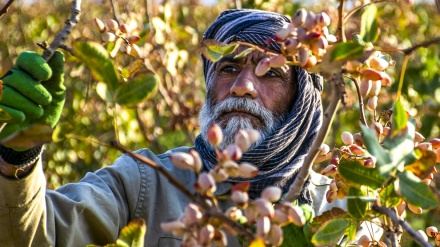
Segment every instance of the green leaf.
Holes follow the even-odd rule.
[[[382,148],[377,139],[376,134],[374,131],[367,127],[362,125],[361,127],[363,133],[364,143],[366,147],[368,152],[376,158],[376,167],[380,175],[385,177],[389,177],[392,171],[396,170],[395,164],[393,164],[390,154],[386,150]]]
[[[4,122],[12,119],[12,116],[6,111],[0,108],[0,122]]]
[[[315,213],[312,207],[308,204],[302,204],[298,206],[303,210],[305,218],[306,218],[306,222],[312,222],[314,217],[315,217]]]
[[[407,202],[420,207],[426,209],[437,206],[439,202],[436,197],[431,191],[427,185],[411,172],[406,171],[397,174],[399,187],[399,191],[402,196]]]
[[[395,135],[400,131],[404,130],[407,127],[408,117],[407,113],[404,108],[399,99],[395,102],[393,109],[392,118],[392,134]]]
[[[153,74],[149,73],[144,73],[138,75],[127,83],[120,85],[116,91],[115,100],[118,104],[130,107],[135,106],[140,103],[146,100],[153,95],[156,91],[158,87],[159,81],[158,77]]]
[[[220,60],[223,56],[228,55],[235,51],[239,44],[235,44],[233,43],[229,44],[225,44],[221,42],[215,40],[209,39],[205,40],[203,40],[201,45],[202,47],[202,52],[205,57],[213,62],[216,62]]]
[[[415,125],[414,119],[409,119],[405,125],[407,126],[402,129],[395,135],[389,135],[385,138],[383,146],[389,150],[389,154],[392,158],[392,162],[389,167],[391,169],[391,172],[396,169],[400,171],[403,171],[405,164],[409,164],[414,162],[415,158],[414,147]]]
[[[61,123],[56,126],[54,132],[53,130],[52,138],[54,142],[59,142],[65,139],[67,134],[71,133],[73,130],[73,126],[69,123],[65,122],[67,123]]]
[[[404,170],[412,172],[415,175],[420,178],[425,178],[431,174],[433,170],[433,166],[435,166],[437,162],[436,163],[437,156],[435,152],[428,150],[421,150],[420,148],[416,147],[413,152],[411,158],[415,158],[413,160],[407,159],[404,161],[410,161],[406,163],[405,164]]]
[[[380,176],[376,169],[369,168],[365,167],[357,161],[342,161],[338,167],[338,170],[341,176],[348,181],[356,184],[369,186],[374,189],[381,187],[385,180],[382,176]]]
[[[347,199],[347,208],[349,215],[350,215],[354,218],[358,219],[362,219],[366,214],[367,209],[368,207],[368,203],[358,198],[366,195],[358,188],[351,186],[349,189],[349,191]]]
[[[330,61],[332,62],[344,60],[350,60],[358,58],[362,56],[364,51],[364,47],[361,45],[353,41],[348,41],[350,42],[336,44],[331,51]]]
[[[377,8],[373,3],[365,8],[364,12],[362,15],[361,20],[360,37],[361,35],[363,41],[368,42],[373,42],[377,40],[378,36],[377,14]]]
[[[129,224],[122,229],[119,237],[116,241],[117,246],[126,247],[143,247],[144,245],[144,236],[146,232],[146,228],[147,228],[144,220],[142,219],[136,219],[129,222]]]
[[[306,247],[308,246],[312,247],[313,246],[307,239],[306,234],[310,235],[310,230],[308,223],[306,224],[308,228],[304,231],[303,227],[298,227],[291,223],[283,227],[282,226],[283,234],[283,242],[281,246],[284,247],[291,247],[302,246]]]
[[[108,90],[108,85],[103,82],[98,82],[96,86],[96,91],[99,96],[107,103],[112,106],[114,106],[115,102],[114,103],[113,97],[109,89]]]
[[[137,72],[144,64],[144,60],[142,59],[138,59],[134,61],[133,61],[129,66],[122,69],[121,71],[121,75],[125,78],[129,78]]]
[[[391,183],[390,184],[383,188],[381,190],[379,193],[379,197],[381,205],[390,208],[397,206],[401,202],[401,198],[397,195],[395,191],[394,185],[395,184]]]
[[[234,59],[244,57],[250,53],[255,50],[255,49],[251,47],[252,48],[248,48],[244,50],[238,54],[234,56]]]
[[[349,221],[348,221],[344,219],[334,219],[324,223],[317,231],[312,238],[312,243],[316,246],[332,246],[336,244],[342,237],[344,235],[345,231],[349,225]]]
[[[111,93],[115,91],[118,85],[119,80],[116,71],[115,66],[110,58],[108,53],[105,48],[98,43],[91,41],[82,39],[78,39],[73,42],[73,51],[76,57],[82,62],[90,69],[93,76],[95,80],[106,83]]]
[[[347,229],[347,240],[344,242],[351,243],[355,240],[356,236],[356,234],[361,223],[361,222],[356,221],[352,221]]]

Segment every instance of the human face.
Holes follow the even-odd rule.
[[[294,70],[287,66],[279,68],[273,68],[264,75],[260,76],[255,76],[255,69],[259,61],[267,56],[263,53],[254,51],[245,57],[234,59],[235,55],[248,47],[239,47],[234,53],[225,57],[215,64],[208,93],[207,101],[202,110],[199,118],[203,135],[207,129],[213,122],[218,123],[223,130],[225,136],[223,146],[231,144],[238,129],[247,129],[252,128],[260,131],[262,138],[273,131],[282,121],[290,111],[295,99],[295,84],[292,80],[295,76]]]

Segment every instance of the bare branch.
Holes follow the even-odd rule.
[[[215,209],[215,207],[210,206],[203,198],[199,197],[192,193],[182,184],[177,180],[161,166],[149,159],[143,156],[129,150],[116,141],[113,141],[111,144],[113,147],[125,153],[131,157],[147,165],[166,177],[167,180],[175,187],[179,190],[193,202],[199,205],[206,211],[208,215],[222,220],[222,221],[230,226],[243,236],[246,240],[251,241],[254,239],[252,233],[248,231],[245,227],[230,219],[225,216]]]
[[[186,187],[177,180],[170,174],[161,166],[157,164],[153,161],[147,158],[136,153],[132,152],[123,146],[118,142],[117,141],[113,141],[112,143],[111,141],[111,146],[119,150],[133,158],[147,165],[157,171],[161,174],[166,177],[169,182],[178,189],[184,194],[192,201],[195,202],[199,202],[198,198],[192,193],[188,190],[187,191]]]
[[[419,44],[417,44],[411,47],[404,49],[400,50],[406,55],[408,55],[415,51],[417,49],[423,47],[427,47],[434,44],[439,44],[440,42],[440,37],[439,37],[429,40],[425,41]]]
[[[71,14],[69,20],[66,20],[65,24],[66,24],[62,31],[57,35],[50,45],[48,49],[44,50],[42,57],[47,61],[51,58],[56,49],[64,46],[64,42],[67,38],[69,34],[70,34],[73,27],[78,23],[80,19],[81,9],[81,0],[73,0],[72,3]]]
[[[355,13],[361,9],[366,7],[372,4],[384,3],[389,2],[398,2],[395,0],[379,0],[377,1],[373,1],[369,3],[359,6],[353,9],[348,13],[347,14],[344,18],[344,22],[347,22],[350,17]]]
[[[367,126],[367,123],[364,111],[364,107],[363,98],[361,94],[360,95],[359,79],[357,78],[347,77],[351,80],[352,80],[355,85],[358,97],[360,113],[360,120],[363,125]]]
[[[292,202],[298,198],[300,194],[305,182],[309,176],[312,169],[313,162],[318,155],[321,145],[324,141],[329,132],[332,123],[338,107],[341,102],[343,97],[345,97],[345,85],[341,73],[334,73],[328,82],[333,88],[332,93],[332,97],[331,101],[324,114],[324,118],[322,126],[318,133],[316,138],[313,143],[310,151],[306,158],[305,157],[304,163],[299,172],[296,178],[290,187],[288,192],[284,200],[288,202]]]
[[[9,0],[5,5],[0,11],[0,18],[5,14],[7,13],[10,6],[14,1],[15,0]]]
[[[377,205],[372,205],[372,209],[383,214],[384,214],[389,217],[393,221],[394,225],[399,225],[421,246],[428,247],[432,247],[432,245],[431,245],[427,242],[413,229],[411,227],[408,223],[403,220],[399,219],[395,212],[385,207],[381,207]]]
[[[344,14],[344,10],[345,0],[341,0],[340,3],[340,5],[338,7],[338,24],[337,33],[337,37],[340,41],[345,42],[346,39],[345,34],[345,28],[344,30],[345,23]]]

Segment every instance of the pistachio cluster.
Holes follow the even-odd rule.
[[[306,222],[306,217],[302,208],[290,203],[275,204],[282,197],[282,189],[272,186],[263,189],[260,198],[250,201],[248,193],[250,182],[243,182],[235,184],[231,189],[230,198],[234,205],[221,212],[214,194],[216,190],[216,183],[224,181],[231,177],[251,178],[258,174],[258,168],[248,163],[237,163],[241,156],[259,137],[258,132],[253,130],[240,130],[236,135],[234,143],[222,150],[217,148],[222,141],[223,135],[220,127],[214,123],[209,129],[207,135],[208,142],[215,147],[218,159],[218,163],[215,168],[208,172],[201,172],[202,162],[198,153],[193,150],[188,153],[178,152],[171,154],[170,159],[176,167],[193,171],[199,176],[194,186],[196,190],[211,206],[209,210],[193,202],[186,207],[183,215],[177,220],[161,224],[162,229],[172,233],[177,236],[183,236],[182,246],[227,246],[226,233],[234,236],[238,234],[235,229],[218,218],[212,216],[211,209],[236,222],[252,230],[254,236],[273,246],[281,245],[283,238],[282,226],[292,223],[298,226],[303,226]]]
[[[380,92],[382,85],[386,87],[391,86],[392,81],[389,75],[384,71],[389,67],[394,65],[396,63],[387,55],[383,54],[379,51],[374,51],[369,57],[369,58],[362,63],[357,60],[352,60],[347,62],[345,68],[348,72],[352,74],[359,75],[361,79],[360,80],[359,91],[360,95],[364,98],[368,98],[367,104],[367,108],[372,111],[376,111],[378,100],[378,96]]]
[[[115,20],[111,19],[107,20],[104,22],[98,18],[94,18],[94,21],[98,29],[102,34],[102,38],[103,42],[108,43],[112,43],[114,46],[110,54],[111,57],[115,57],[118,52],[123,52],[121,53],[127,54],[138,57],[142,57],[142,52],[140,48],[137,44],[140,40],[140,36],[135,34],[138,28],[133,22],[125,23],[119,23]]]
[[[330,24],[330,17],[324,12],[318,13],[316,14],[310,11],[306,11],[305,9],[298,9],[291,19],[291,23],[277,32],[274,37],[274,40],[281,43],[283,54],[296,57],[300,66],[305,69],[313,67],[316,63],[320,61],[324,55],[329,44],[337,41],[336,37],[329,33],[328,27]]]
[[[279,30],[274,35],[273,39],[267,42],[277,42],[281,44],[281,50],[282,54],[262,59],[257,66],[255,70],[256,75],[260,76],[265,74],[271,67],[280,67],[285,65],[287,61],[286,57],[292,57],[293,61],[305,69],[311,68],[321,61],[330,43],[335,43],[337,40],[336,36],[329,33],[328,27],[330,24],[330,18],[327,13],[323,12],[315,14],[302,8],[295,13],[291,19],[291,22]]]
[[[428,241],[428,237],[431,237],[435,239],[435,242],[436,246],[440,246],[440,235],[438,230],[437,227],[433,226],[428,226],[425,231],[427,236],[426,239],[426,241]]]

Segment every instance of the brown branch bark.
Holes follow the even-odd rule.
[[[136,153],[132,152],[123,146],[118,142],[117,141],[113,141],[112,143],[111,141],[111,146],[126,154],[135,159],[149,166],[167,178],[167,180],[184,194],[192,201],[195,202],[199,202],[198,198],[192,193],[188,190],[187,191],[186,187],[177,180],[162,167],[163,166],[158,165],[153,161],[147,158]]]
[[[354,82],[356,89],[358,97],[360,113],[360,120],[363,125],[368,126],[367,123],[365,115],[364,108],[363,98],[361,94],[360,95],[359,79],[357,78],[351,78],[350,76],[350,79]]]
[[[384,214],[390,218],[395,226],[399,225],[421,246],[428,247],[432,247],[432,245],[431,245],[427,242],[413,229],[411,227],[408,223],[403,220],[399,219],[395,212],[385,207],[381,207],[377,205],[373,205],[372,208],[373,210],[381,213]],[[397,234],[399,234],[398,231]]]
[[[345,0],[340,0],[340,4],[338,7],[338,24],[337,33],[337,37],[340,41],[345,42],[346,39],[345,34],[344,24],[345,24],[344,16]]]
[[[222,221],[230,226],[243,236],[247,241],[251,242],[254,238],[253,234],[246,229],[245,227],[230,219],[225,216],[214,207],[209,205],[203,198],[199,197],[192,193],[182,184],[177,180],[161,166],[157,164],[153,161],[143,156],[136,153],[132,152],[126,148],[116,141],[111,142],[111,146],[119,150],[133,158],[147,165],[166,177],[169,182],[179,190],[193,202],[199,205],[211,216],[222,220]]]
[[[0,18],[5,14],[7,13],[10,6],[14,1],[15,0],[9,0],[5,5],[0,11]]]
[[[81,0],[73,0],[72,2],[71,13],[70,18],[65,22],[65,26],[62,31],[58,34],[46,50],[44,50],[42,57],[47,61],[50,59],[57,48],[65,46],[63,42],[65,41],[71,32],[72,28],[78,23],[80,19],[81,9]]]
[[[417,44],[411,47],[404,49],[400,50],[406,55],[408,55],[415,51],[417,49],[423,47],[427,47],[434,44],[439,44],[440,42],[440,37],[439,37],[429,40],[425,41],[419,44]]]
[[[296,178],[290,187],[284,201],[288,202],[292,202],[298,198],[303,187],[305,182],[309,176],[312,169],[313,162],[318,155],[321,146],[329,132],[334,117],[340,103],[345,95],[345,85],[341,73],[334,73],[328,82],[332,87],[332,97],[328,107],[325,112],[322,126],[318,133],[316,138],[313,143],[311,149],[309,153],[305,159],[303,165],[300,170]]]

